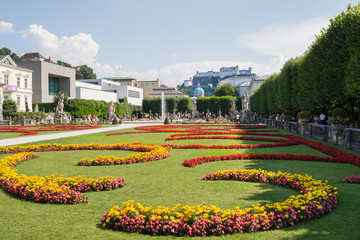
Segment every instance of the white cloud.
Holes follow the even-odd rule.
[[[315,35],[320,33],[320,30],[327,27],[329,22],[327,18],[321,17],[302,22],[296,25],[294,24],[288,24],[276,23],[269,25],[257,32],[240,35],[237,40],[237,43],[243,45],[252,50],[266,55],[270,55],[292,57],[296,57],[302,55],[312,43],[315,39]]]
[[[1,21],[0,22],[0,33],[8,32],[12,32],[13,30],[13,24],[9,22]]]
[[[50,56],[53,58],[59,58],[63,61],[67,62],[73,65],[88,64],[92,64],[95,62],[95,58],[99,49],[99,45],[93,40],[90,34],[81,33],[71,36],[63,36],[59,38],[58,36],[44,29],[42,25],[30,25],[28,28],[21,32],[23,39],[30,40],[35,43],[39,51],[45,56]]]
[[[119,74],[117,71],[117,66],[112,66],[108,64],[103,64],[96,62],[96,57],[99,50],[99,46],[92,38],[91,34],[80,33],[70,36],[58,36],[44,29],[42,25],[30,25],[28,28],[20,32],[25,40],[30,40],[35,44],[39,52],[43,54],[45,57],[50,56],[54,59],[58,59],[69,63],[74,66],[79,65],[86,64],[93,68],[99,78],[117,76],[117,75],[135,78],[139,80],[152,80],[159,79],[168,86],[175,86],[182,83],[185,79],[189,79],[198,71],[208,71],[212,70],[217,71],[222,67],[239,65],[240,69],[247,69],[252,66],[255,73],[259,75],[270,74],[279,71],[286,60],[282,55],[269,59],[269,64],[261,64],[253,62],[210,61],[198,62],[192,62],[180,63],[166,66],[160,69],[153,69],[142,73],[134,71],[128,71],[122,68]],[[178,55],[174,54],[171,56],[175,57]]]
[[[127,77],[131,76],[139,80],[154,80],[158,78],[162,81],[161,82],[168,86],[175,86],[178,84],[182,84],[184,80],[188,79],[197,73],[195,71],[212,71],[210,70],[218,71],[222,67],[226,67],[239,65],[239,69],[248,69],[249,67],[253,67],[253,71],[258,75],[272,74],[279,71],[287,59],[281,55],[277,57],[271,58],[269,64],[262,64],[251,62],[242,62],[220,61],[214,61],[194,62],[182,63],[170,65],[160,69],[154,69],[147,72],[141,73],[134,71],[121,71],[120,74],[122,76]]]

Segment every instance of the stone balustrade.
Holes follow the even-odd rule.
[[[337,143],[342,146],[350,149],[355,150],[360,152],[360,129],[352,128],[347,128],[342,132],[339,133],[334,131],[330,125],[323,125],[308,123],[310,124],[288,121],[276,121],[275,119],[261,118],[258,117],[257,120],[258,122],[287,131],[292,133],[304,135],[304,136],[323,141]]]

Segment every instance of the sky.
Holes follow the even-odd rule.
[[[20,56],[30,52],[37,52],[56,61],[60,60],[75,66],[85,64],[93,68],[98,77],[132,77],[143,81],[159,79],[164,84],[173,87],[192,77],[198,71],[218,71],[222,67],[238,66],[242,69],[253,68],[254,73],[260,76],[279,72],[286,60],[302,55],[316,38],[322,28],[327,28],[330,19],[345,11],[349,4],[356,5],[360,1],[342,0],[182,0],[65,0],[58,1],[38,0],[0,0],[1,11],[0,18],[0,48],[6,47]]]

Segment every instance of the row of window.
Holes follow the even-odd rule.
[[[151,84],[151,86],[155,86],[153,81]],[[144,86],[144,83],[140,83],[140,86]],[[147,83],[146,81],[145,86],[148,86],[148,82]],[[136,84],[135,82],[135,86],[138,86],[137,82]]]
[[[8,74],[4,74],[4,83],[5,85],[9,85],[9,76]],[[19,77],[17,77],[17,82],[16,86],[18,87],[22,87],[21,85],[21,78]],[[24,88],[28,88],[28,79],[26,78],[24,78],[24,86],[23,86]]]

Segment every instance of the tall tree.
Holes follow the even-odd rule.
[[[227,83],[215,89],[215,96],[219,96],[217,97],[224,96],[235,96],[236,94],[235,95],[236,91],[236,88],[232,85],[229,83]]]
[[[77,70],[76,75],[76,79],[96,79],[97,77],[98,76],[94,73],[92,68],[86,65],[81,65],[74,68]]]

